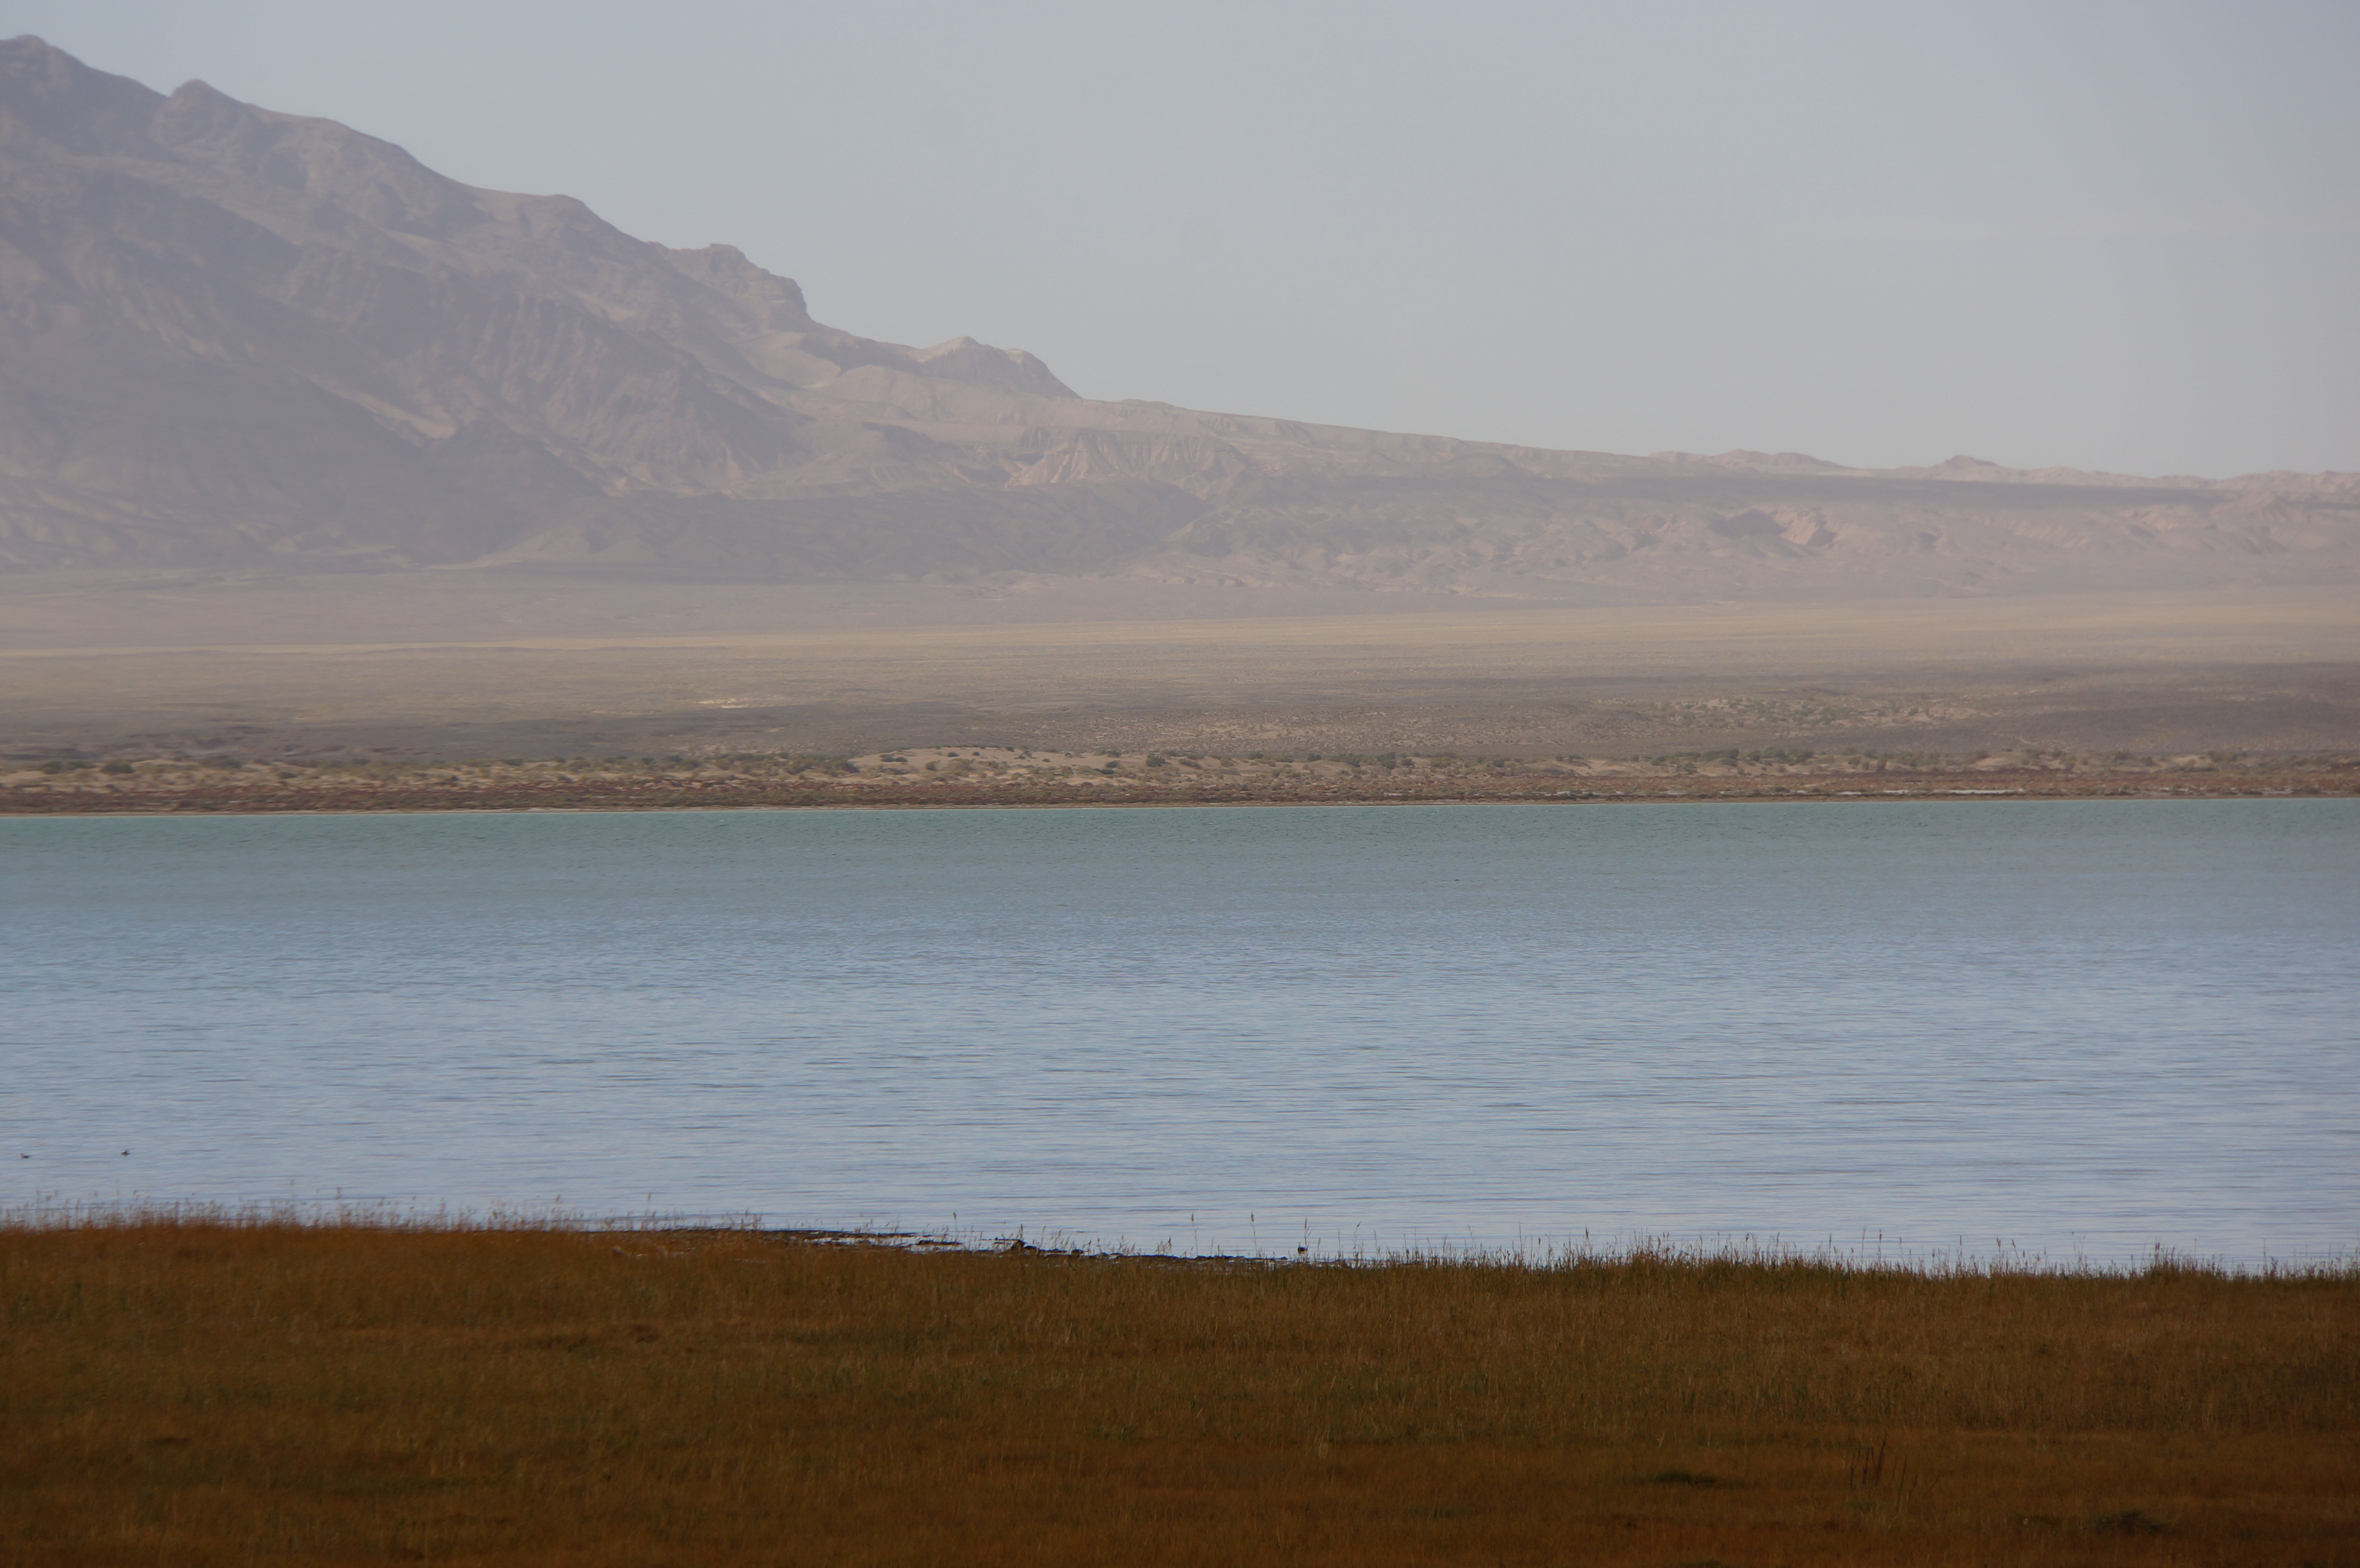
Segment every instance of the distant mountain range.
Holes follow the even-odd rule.
[[[0,569],[389,570],[420,566],[536,567],[694,580],[972,582],[1012,585],[1044,577],[1656,598],[1785,597],[2352,581],[2360,563],[2360,474],[2265,474],[2219,481],[2006,470],[1962,457],[1930,468],[1866,473],[1790,453],[1625,457],[1364,431],[1077,397],[1034,356],[961,339],[922,350],[861,338],[814,321],[798,288],[726,245],[678,251],[627,236],[572,198],[490,192],[442,178],[394,146],[340,125],[245,105],[193,81],[167,97],[25,36],[0,45]]]

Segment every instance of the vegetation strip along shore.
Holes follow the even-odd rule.
[[[2311,797],[2360,795],[2360,756],[2215,753],[2180,757],[2086,756],[2037,749],[1980,757],[1736,748],[1630,758],[1471,757],[1450,754],[1049,752],[1011,747],[945,746],[843,757],[751,753],[447,762],[378,756],[264,762],[237,757],[54,758],[0,775],[0,814],[873,806],[1185,805],[1547,801],[2057,799]]]
[[[2360,1274],[2348,1265],[2243,1276],[2169,1261],[2125,1272],[1889,1268],[1819,1260],[1640,1252],[1535,1264],[1413,1257],[1349,1266],[836,1245],[749,1230],[612,1231],[117,1220],[0,1230],[0,1554],[23,1564],[284,1562],[1165,1563],[2323,1563],[2347,1560],[2360,1517]]]

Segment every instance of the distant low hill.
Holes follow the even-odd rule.
[[[438,176],[396,147],[333,123],[253,108],[193,82],[167,97],[25,37],[0,45],[0,569],[344,570],[535,566],[676,580],[1018,583],[1045,578],[1680,599],[1790,598],[2103,587],[2176,588],[2353,581],[2360,562],[2360,475],[2262,474],[2223,481],[2011,471],[1961,457],[1930,468],[1866,473],[1790,453],[1620,457],[1355,430],[1076,397],[1035,357],[961,339],[923,350],[864,339],[814,321],[798,288],[725,245],[677,251],[627,236],[571,198],[484,191]]]

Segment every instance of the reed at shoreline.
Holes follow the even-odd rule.
[[[1331,1267],[1004,1250],[916,1249],[741,1230],[639,1230],[108,1217],[0,1228],[5,1413],[0,1541],[22,1563],[241,1561],[1565,1563],[2335,1561],[2360,1531],[2360,1272],[2347,1264],[2240,1274],[2163,1258],[2137,1270],[1925,1269],[1649,1250],[1525,1263],[1430,1256]]]

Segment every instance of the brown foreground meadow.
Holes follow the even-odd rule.
[[[2360,1274],[2348,1268],[2256,1277],[2166,1263],[2125,1274],[1937,1270],[1646,1254],[1535,1267],[1444,1258],[1344,1266],[913,1250],[760,1234],[117,1221],[0,1229],[0,1558],[20,1564],[430,1561],[518,1563],[2348,1563],[2360,1562]]]

